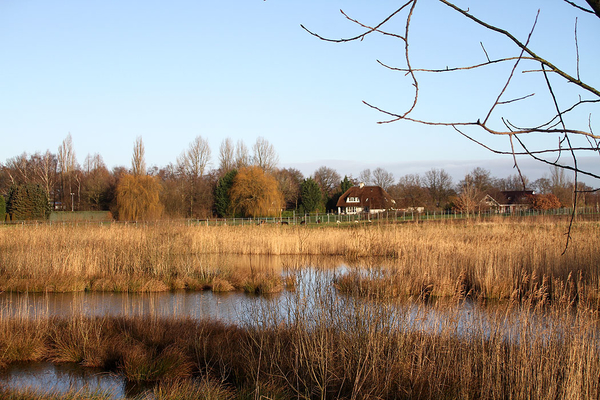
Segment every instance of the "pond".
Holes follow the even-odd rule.
[[[209,291],[199,292],[182,291],[153,293],[114,293],[96,292],[74,293],[0,293],[0,318],[44,318],[53,316],[68,317],[74,315],[97,316],[137,316],[180,317],[196,319],[215,319],[234,324],[257,323],[248,319],[260,320],[261,309],[270,312],[278,310],[276,317],[285,322],[286,318],[299,310],[301,304],[315,309],[319,292],[325,290],[329,297],[325,301],[337,302],[340,310],[348,310],[370,301],[354,297],[341,295],[331,289],[331,282],[336,274],[343,274],[348,267],[343,263],[333,268],[304,267],[291,272],[281,267],[281,274],[292,273],[297,275],[296,291],[287,291],[265,296],[252,295],[239,292],[215,293]],[[126,398],[140,394],[148,388],[133,386],[121,376],[72,364],[55,365],[50,363],[13,364],[0,373],[0,385],[16,389],[31,388],[35,390],[64,392],[83,389],[105,393],[112,399]],[[461,335],[467,335],[471,332],[485,332],[491,320],[497,327],[497,315],[488,308],[466,301],[455,303],[450,307],[438,307],[432,302],[426,304],[400,301],[393,303],[394,312],[390,314],[402,327],[429,332],[441,332],[449,326]],[[516,323],[504,314],[503,329],[508,330],[515,329]]]

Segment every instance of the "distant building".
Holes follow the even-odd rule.
[[[493,195],[487,194],[482,201],[485,204],[490,208],[496,210],[500,213],[513,213],[516,211],[528,210],[532,208],[532,198],[534,195],[534,191],[502,191]]]
[[[382,212],[396,208],[396,203],[384,189],[378,186],[366,186],[362,183],[358,186],[352,187],[342,194],[336,205],[338,209],[338,214],[351,214],[366,213],[373,214]]]

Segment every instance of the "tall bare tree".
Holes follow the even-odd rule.
[[[20,155],[11,158],[6,161],[6,170],[10,178],[12,185],[30,183],[30,179],[34,172],[27,153],[24,152]]]
[[[75,153],[73,148],[72,135],[69,133],[60,146],[58,150],[58,168],[60,176],[61,195],[60,197],[63,210],[68,210],[70,204],[70,209],[74,211],[74,196],[75,174],[78,167]]]
[[[225,138],[221,143],[219,150],[219,168],[220,174],[224,175],[235,168],[235,147],[231,138]]]
[[[394,179],[393,174],[378,166],[373,172],[373,181],[374,185],[379,186],[386,190],[394,184]]]
[[[429,192],[423,187],[423,180],[419,174],[408,174],[399,178],[398,183],[390,188],[390,193],[395,199],[400,208],[411,210],[415,210],[426,207],[430,202]]]
[[[178,164],[183,170],[186,176],[196,179],[200,178],[204,175],[211,160],[211,150],[208,141],[200,136],[197,136],[190,144],[187,150],[182,153],[178,159]]]
[[[492,176],[490,171],[484,168],[480,167],[476,167],[472,169],[458,185],[460,189],[467,186],[474,186],[479,193],[487,193],[496,189],[496,179]]]
[[[50,201],[55,200],[55,196],[54,189],[57,182],[57,178],[58,160],[56,156],[48,150],[42,154],[37,153],[34,155],[36,162],[34,166],[35,172],[45,189]]]
[[[299,170],[291,168],[277,169],[273,174],[278,183],[279,189],[283,196],[286,209],[297,209],[300,196],[300,186],[304,178],[303,174]]]
[[[433,204],[437,208],[444,208],[449,201],[449,197],[453,192],[452,178],[445,170],[433,168],[425,173],[425,186],[429,191]]]
[[[506,191],[511,191],[530,190],[531,183],[527,176],[523,175],[519,176],[518,174],[515,174],[507,176],[509,177],[497,179],[496,184],[499,190]],[[525,184],[525,186],[522,185]]]
[[[373,179],[372,174],[370,169],[363,169],[359,174],[358,179],[359,183],[363,183],[366,185],[370,185],[373,183]]]
[[[262,137],[258,137],[255,143],[252,148],[253,150],[253,164],[261,168],[265,171],[270,172],[274,171],[279,161],[279,157],[273,145],[269,143],[266,139]]]
[[[483,206],[482,201],[486,193],[481,190],[481,186],[474,181],[472,175],[467,174],[464,180],[459,183],[459,193],[455,201],[455,209],[468,215],[477,211]]]
[[[142,176],[147,174],[147,171],[145,159],[145,150],[143,142],[141,136],[137,136],[134,146],[132,160],[132,174],[135,176]]]
[[[244,142],[241,138],[236,144],[235,155],[235,165],[237,169],[248,167],[251,163],[251,159],[248,148]]]
[[[104,210],[108,209],[111,198],[111,185],[113,184],[112,177],[105,164],[100,154],[96,153],[87,155],[83,165],[83,169],[79,175],[81,180],[81,193],[82,191],[81,206],[83,210]]]
[[[313,178],[317,183],[321,189],[322,194],[324,199],[330,198],[334,193],[339,191],[340,189],[341,176],[335,169],[324,166],[320,166],[313,174]]]
[[[201,197],[203,192],[202,187],[203,179],[211,159],[211,150],[208,141],[200,136],[197,136],[190,144],[188,149],[181,154],[177,161],[177,169],[180,171],[185,182],[186,190],[186,197],[189,209],[189,216],[198,216],[195,208]]]

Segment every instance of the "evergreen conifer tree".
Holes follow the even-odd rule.
[[[301,203],[303,211],[307,213],[318,211],[322,210],[323,206],[322,196],[320,188],[317,182],[313,178],[305,179],[301,185]]]
[[[215,188],[214,196],[215,210],[217,215],[222,218],[225,217],[232,216],[232,211],[230,205],[230,197],[229,193],[234,181],[235,177],[237,174],[237,170],[234,169],[225,174],[224,176],[219,179]]]
[[[23,185],[14,185],[9,189],[8,198],[6,205],[6,210],[12,220],[26,220],[47,219],[51,210],[46,191],[41,185],[35,184],[25,184]]]

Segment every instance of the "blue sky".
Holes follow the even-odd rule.
[[[394,66],[403,66],[403,45],[398,39],[373,35],[360,42],[337,44],[322,42],[301,29],[300,23],[325,36],[336,38],[351,36],[361,31],[339,13],[340,8],[367,24],[374,24],[398,7],[398,1],[235,0],[215,2],[184,0],[166,2],[129,0],[80,1],[0,0],[0,162],[23,152],[55,151],[70,132],[80,164],[87,154],[100,153],[108,166],[129,165],[135,137],[142,136],[148,165],[165,166],[176,158],[198,134],[210,141],[214,167],[222,139],[244,140],[249,148],[260,135],[273,144],[279,154],[281,167],[298,166],[307,176],[321,165],[329,165],[342,174],[356,174],[364,168],[385,167],[397,176],[443,167],[459,176],[478,164],[500,177],[513,173],[511,158],[496,156],[458,135],[450,128],[430,127],[407,122],[376,124],[386,117],[362,104],[363,99],[392,112],[402,112],[413,99],[411,80],[376,63],[377,59]],[[499,1],[457,1],[486,20],[511,30],[524,42],[540,7],[541,13],[531,46],[575,74],[574,22],[577,14],[582,77],[598,87],[600,58],[595,39],[600,36],[600,19],[581,14],[560,0]],[[411,53],[414,67],[443,67],[483,62],[482,40],[491,58],[514,55],[514,48],[465,20],[434,0],[421,0],[413,18]],[[469,73],[420,75],[421,95],[414,117],[445,121],[462,119],[477,120],[490,107],[507,77],[507,66],[496,66]],[[538,95],[544,92],[539,75],[519,74],[507,97],[535,92],[537,98],[506,107],[497,116],[509,115],[518,123],[527,124],[548,114],[548,100]],[[524,161],[526,175],[539,178],[548,168]],[[574,117],[573,124],[587,126],[590,109]],[[556,87],[563,98],[572,99],[578,93],[569,88]],[[399,17],[389,28],[401,34],[405,18]],[[506,147],[506,138],[491,138],[490,143]],[[547,145],[536,137],[531,145]]]

